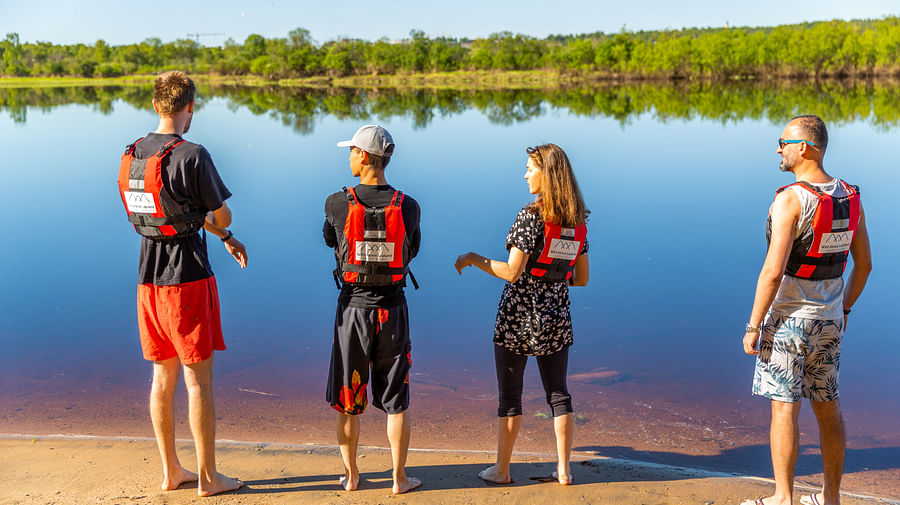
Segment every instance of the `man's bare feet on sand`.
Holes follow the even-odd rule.
[[[359,476],[357,475],[352,477],[348,474],[340,478],[340,485],[347,491],[353,491],[358,488],[359,480]]]
[[[395,480],[392,490],[392,494],[402,494],[415,489],[421,486],[422,482],[418,479],[414,477],[407,476],[404,482],[398,484]]]
[[[198,486],[198,495],[203,497],[210,496],[239,489],[245,484],[242,481],[222,475],[221,473],[217,473],[215,477],[211,483],[204,485],[201,481]]]
[[[161,489],[164,491],[176,490],[181,484],[188,482],[193,482],[198,480],[198,474],[188,471],[181,467],[179,467],[171,476],[166,475],[161,485]]]
[[[498,473],[496,465],[493,465],[481,471],[477,474],[479,478],[490,484],[494,484],[503,485],[513,483],[509,474],[502,475]]]

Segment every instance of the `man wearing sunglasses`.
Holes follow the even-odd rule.
[[[838,400],[838,368],[841,341],[851,308],[863,290],[872,267],[869,241],[858,188],[831,176],[824,170],[823,161],[828,142],[827,128],[819,117],[809,115],[794,117],[786,126],[778,142],[782,172],[793,172],[797,182],[778,189],[767,219],[768,251],[758,280],[753,307],[743,338],[744,352],[757,357],[752,393],[769,398],[771,405],[771,451],[776,484],[774,496],[746,501],[741,505],[788,505],[792,503],[794,474],[799,450],[798,418],[802,396],[809,400],[818,423],[824,472],[823,492],[802,496],[800,502],[809,505],[836,505],[840,503],[840,488],[846,444],[845,428]],[[842,276],[849,253],[854,261],[846,284]]]

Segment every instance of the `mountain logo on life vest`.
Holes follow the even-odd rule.
[[[841,253],[849,250],[854,232],[852,231],[843,231],[845,232],[829,233],[823,233],[821,239],[819,249],[819,254]]]
[[[126,191],[124,193],[126,205],[129,212],[133,213],[153,214],[157,212],[154,200],[152,194],[143,192],[138,192]]]
[[[394,261],[394,243],[384,242],[357,241],[355,245],[355,256],[358,261],[365,262],[390,262]]]
[[[554,259],[560,259],[570,261],[575,260],[581,248],[581,242],[579,241],[560,239],[553,238],[551,241],[549,250],[547,256]]]

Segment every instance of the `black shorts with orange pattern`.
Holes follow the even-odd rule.
[[[367,388],[371,376],[372,403],[375,407],[389,414],[401,413],[409,407],[409,374],[411,366],[411,345],[409,335],[408,310],[404,299],[403,304],[387,308],[361,308],[339,303],[336,311],[332,352],[326,394],[326,399],[333,408],[348,415],[358,415],[365,411],[368,403]]]

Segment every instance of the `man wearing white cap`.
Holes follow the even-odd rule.
[[[367,125],[359,129],[350,140],[339,142],[338,147],[350,147],[349,165],[352,175],[359,178],[359,185],[330,195],[326,200],[323,234],[327,246],[334,248],[337,267],[334,272],[335,281],[340,289],[326,397],[331,406],[337,410],[337,435],[346,473],[339,481],[347,491],[355,490],[360,482],[356,460],[359,432],[359,416],[366,408],[368,401],[366,390],[371,375],[373,405],[387,413],[387,432],[391,447],[393,466],[393,494],[400,494],[419,487],[422,481],[406,475],[405,466],[409,443],[409,373],[411,361],[407,306],[404,291],[407,275],[416,283],[408,268],[420,245],[420,208],[415,200],[387,184],[384,173],[394,151],[395,144],[389,132],[381,126]]]

